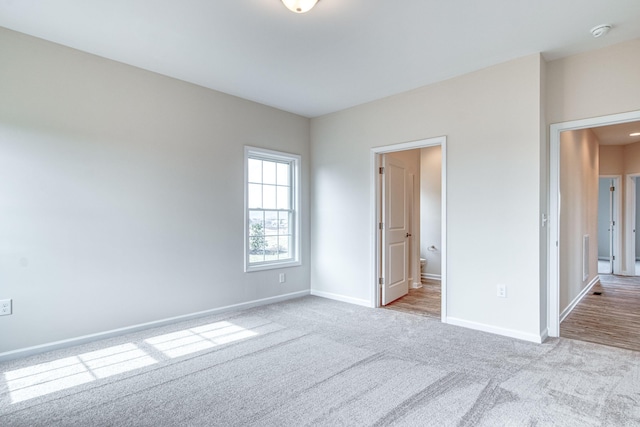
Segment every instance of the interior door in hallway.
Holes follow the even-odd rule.
[[[614,180],[608,177],[599,177],[598,208],[598,273],[603,274],[612,274],[613,270],[613,260],[614,256],[613,251],[613,228],[615,224],[614,219],[614,202],[613,198],[614,190]]]
[[[407,173],[404,162],[383,154],[382,159],[383,174],[382,197],[382,258],[381,263],[382,269],[381,276],[383,280],[382,289],[382,305],[385,305],[407,294],[409,286],[409,240],[410,236],[408,218],[407,181]]]

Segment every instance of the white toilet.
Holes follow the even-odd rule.
[[[421,276],[425,274],[427,265],[427,259],[423,258],[420,258],[420,270]]]

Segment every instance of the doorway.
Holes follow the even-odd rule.
[[[394,272],[391,278],[384,277],[389,275],[389,253],[392,249],[388,245],[384,221],[389,214],[385,209],[385,196],[382,192],[385,188],[385,178],[380,169],[384,163],[383,155],[396,152],[439,146],[441,151],[441,207],[440,211],[441,219],[440,223],[441,247],[441,276],[440,317],[441,321],[446,322],[446,136],[375,148],[371,149],[371,159],[372,171],[371,182],[372,218],[371,222],[372,238],[372,264],[374,268],[372,276],[372,294],[373,306],[380,307],[385,303],[390,302],[387,296],[383,302],[383,296],[387,290],[383,287],[397,283],[400,277],[410,286],[408,279],[409,275],[413,276],[411,288],[417,288],[421,282],[420,264],[415,262],[411,266],[403,261],[402,262],[406,269],[406,278],[400,274]],[[412,239],[406,247],[410,244],[416,247],[420,238],[407,230],[402,231]],[[412,227],[410,231],[415,231],[416,227]],[[412,182],[417,183],[415,176]],[[407,219],[407,223],[415,222]],[[395,221],[394,226],[399,223]]]
[[[640,121],[640,111],[626,113],[562,123],[551,125],[550,130],[549,201],[549,235],[547,251],[548,261],[548,303],[547,307],[548,319],[548,335],[554,337],[560,336],[560,291],[560,249],[569,243],[561,241],[560,234],[560,147],[561,133],[566,131],[583,130]],[[575,305],[589,291],[589,287],[583,289],[583,293],[574,300]],[[614,262],[613,267],[614,274],[619,271],[620,265]],[[562,312],[569,313],[573,307],[566,307]],[[616,246],[619,254],[621,246],[619,240]]]

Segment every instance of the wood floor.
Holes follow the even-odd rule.
[[[608,275],[600,275],[600,283],[596,284],[561,324],[560,333],[561,337],[591,342],[638,351],[640,351],[640,278]],[[594,292],[601,292],[601,295],[594,295]]]
[[[421,288],[415,289],[410,287],[408,295],[405,296],[383,307],[392,310],[405,312],[424,316],[441,318],[441,284],[440,280],[423,279]]]

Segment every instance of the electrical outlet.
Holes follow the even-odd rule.
[[[10,299],[6,299],[4,300],[0,300],[0,316],[7,315],[11,315],[12,313],[12,300]]]
[[[284,273],[280,273],[279,276],[279,283],[285,283],[286,281],[286,274]]]
[[[497,297],[504,298],[508,297],[507,296],[506,285],[500,284],[498,284],[497,287]]]

